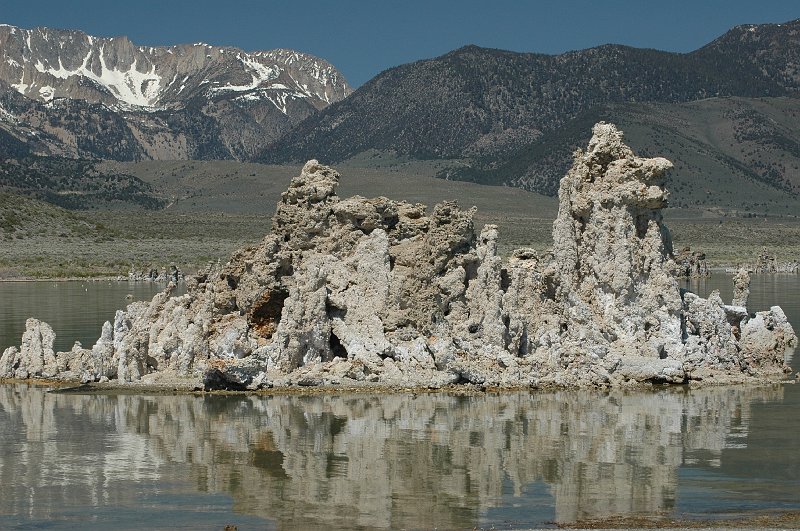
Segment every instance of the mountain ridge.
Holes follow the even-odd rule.
[[[208,97],[228,93],[240,93],[249,97],[267,99],[280,109],[286,104],[280,101],[286,98],[308,98],[311,103],[320,108],[347,95],[350,89],[343,77],[329,62],[309,54],[287,49],[246,52],[240,48],[199,43],[165,46],[137,46],[126,37],[95,37],[78,30],[63,30],[41,27],[27,29],[0,24],[0,78],[7,81],[19,78],[19,82],[10,84],[22,94],[45,103],[60,97],[78,98],[88,101],[150,109],[166,108],[184,101],[199,93]],[[272,88],[277,96],[267,93]]]
[[[352,90],[338,70],[327,61],[308,54],[287,49],[248,52],[232,47],[218,47],[200,43],[159,47],[136,46],[126,37],[95,37],[79,31],[44,28],[27,29],[0,24],[0,129],[28,144],[33,154],[125,160],[192,158],[226,158],[243,159],[251,157],[265,141],[274,140],[305,117],[348,95]],[[97,144],[97,136],[65,123],[66,107],[73,107],[78,114],[92,115],[79,123],[114,122],[117,137],[125,137],[128,147],[114,150]],[[14,97],[11,91],[25,97],[25,101]]]
[[[0,112],[0,158],[18,158],[33,155],[127,161],[178,159],[252,161],[274,163],[303,162],[314,157],[329,164],[379,151],[403,157],[444,161],[438,177],[523,188],[552,196],[576,146],[584,145],[592,123],[601,120],[619,123],[635,150],[652,156],[665,155],[677,162],[672,178],[678,207],[707,203],[704,182],[730,196],[719,200],[728,211],[744,210],[756,200],[736,193],[736,188],[756,186],[760,211],[782,194],[796,198],[800,188],[800,127],[780,114],[797,116],[800,106],[800,19],[784,24],[739,25],[695,51],[680,53],[609,44],[553,55],[517,52],[467,45],[437,57],[388,68],[348,96],[332,91],[333,97],[269,99],[261,96],[290,89],[281,81],[303,84],[299,76],[267,64],[269,58],[292,64],[311,56],[285,49],[250,53],[231,47],[215,47],[201,43],[160,47],[137,47],[126,38],[95,38],[77,30],[22,29],[0,24],[0,44],[16,38],[16,50],[0,50]],[[147,77],[151,70],[169,81],[158,84],[162,91],[148,91],[151,84],[140,84],[138,95],[151,94],[150,107],[120,102],[113,93],[123,90],[95,79],[126,81],[124,74],[113,80],[107,72],[130,72],[133,64],[137,73]],[[155,55],[170,59],[160,70],[153,67]],[[189,66],[196,77],[179,90]],[[331,65],[321,60],[307,67],[321,71]],[[60,97],[72,87],[84,98]],[[14,69],[13,62],[26,65],[28,74]],[[225,60],[237,67],[227,72],[221,65]],[[48,52],[34,57],[29,55],[40,48]],[[305,83],[308,94],[319,90]],[[69,41],[80,44],[67,52]],[[31,168],[50,167],[36,162]],[[85,67],[91,74],[77,75]]]
[[[800,18],[784,24],[749,25],[737,26],[706,45],[686,54],[612,44],[555,55],[513,52],[468,45],[440,56],[388,69],[362,86],[347,98],[306,119],[264,149],[257,161],[276,163],[297,162],[313,157],[333,164],[371,149],[422,159],[458,159],[467,166],[491,168],[508,163],[510,156],[555,134],[581,116],[606,107],[647,103],[672,105],[718,97],[772,98],[796,95],[800,89]],[[556,188],[550,176],[527,189],[552,194]],[[479,179],[483,183],[519,185],[519,181]],[[450,178],[466,178],[457,172],[444,173]],[[597,112],[614,121],[614,113]]]
[[[638,103],[611,104],[586,111],[553,133],[502,157],[475,158],[469,163],[444,168],[439,173],[440,178],[469,181],[484,184],[505,184],[551,195],[555,194],[559,180],[571,165],[571,153],[587,141],[589,128],[598,121],[614,121],[625,133],[626,140],[636,152],[649,156],[665,156],[676,165],[667,178],[676,206],[687,206],[694,201],[707,201],[707,190],[714,190],[714,202],[727,208],[751,206],[756,198],[747,196],[758,190],[759,202],[778,200],[782,195],[797,198],[800,187],[800,129],[793,125],[800,116],[800,97],[754,98],[729,97],[674,104],[644,102]],[[726,199],[723,194],[734,194]]]

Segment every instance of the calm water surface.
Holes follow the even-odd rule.
[[[800,385],[687,391],[681,388],[645,393],[575,391],[472,396],[427,395],[280,397],[166,396],[58,394],[19,385],[0,385],[0,485],[0,527],[188,528],[219,529],[229,522],[247,528],[339,529],[412,528],[469,529],[477,526],[503,528],[547,525],[590,517],[667,513],[691,517],[731,516],[758,509],[800,509]]]
[[[775,305],[781,306],[795,329],[800,329],[800,274],[754,274],[751,276],[750,295],[747,306],[750,312],[766,310]],[[733,287],[732,276],[720,273],[715,273],[707,277],[689,280],[681,282],[680,286],[705,297],[713,290],[718,290],[724,302],[730,303],[732,299]]]
[[[44,321],[52,326],[56,334],[56,351],[70,350],[76,340],[89,349],[100,335],[102,324],[107,320],[113,321],[115,311],[136,300],[151,300],[156,293],[164,289],[164,284],[149,282],[91,281],[78,281],[56,282],[41,281],[37,282],[0,282],[0,352],[10,345],[19,345],[25,326],[26,318],[33,317]]]
[[[284,397],[103,395],[52,393],[41,387],[0,384],[0,528],[164,528],[219,529],[230,523],[243,529],[508,528],[550,525],[584,518],[661,513],[704,518],[731,516],[754,510],[800,509],[800,384],[758,388],[734,387],[688,391],[679,387],[649,393],[576,391],[471,396],[423,395]],[[778,302],[797,328],[800,321],[800,275],[754,276],[750,307],[753,312]],[[730,300],[730,276],[719,275],[688,286],[703,295],[716,288]],[[121,283],[119,293],[98,298],[125,307],[128,283]],[[83,308],[54,295],[44,306]],[[113,307],[89,327],[92,342]],[[0,296],[0,310],[8,312],[8,290]]]

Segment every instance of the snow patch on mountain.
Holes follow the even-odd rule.
[[[19,122],[18,118],[13,114],[3,107],[3,106],[0,102],[0,120],[14,124],[20,123]]]
[[[0,24],[0,82],[10,93],[0,120],[7,129],[12,111],[22,124],[32,124],[18,134],[27,136],[40,129],[46,139],[35,147],[43,152],[126,160],[218,157],[248,159],[301,120],[352,92],[340,73],[326,61],[310,55],[283,49],[250,53],[234,47],[216,47],[201,43],[163,47],[136,46],[125,37],[94,37],[78,31],[44,28],[24,29]],[[230,103],[239,107],[239,111],[230,114]],[[110,130],[105,124],[115,123]]]
[[[281,74],[278,68],[265,65],[249,57],[237,54],[237,58],[240,62],[251,75],[252,79],[250,83],[243,85],[233,85],[229,83],[223,86],[209,88],[209,95],[215,95],[227,92],[244,92],[251,91],[258,87],[264,83],[276,78]]]
[[[14,83],[9,85],[20,93],[24,95],[29,85],[25,83],[24,82],[25,78],[25,74],[24,70],[23,70],[21,78],[19,82],[20,83]]]
[[[298,97],[298,95],[284,92],[279,92],[272,95],[266,95],[267,99],[271,102],[280,110],[285,114],[287,114],[287,99],[294,98]]]
[[[64,67],[60,55],[58,59],[58,68],[50,67],[42,63],[41,59],[37,59],[35,66],[36,70],[59,79],[67,79],[74,76],[85,77],[106,88],[120,101],[129,105],[143,107],[152,107],[160,95],[160,90],[161,77],[155,73],[156,65],[151,65],[149,72],[140,72],[137,67],[137,59],[134,58],[131,68],[124,70],[109,67],[106,62],[104,47],[100,47],[99,53],[100,73],[96,74],[89,66],[95,52],[91,49],[85,57],[81,66],[74,70],[70,70]],[[45,102],[52,99],[53,88],[49,87],[43,87],[38,90]],[[51,91],[42,91],[47,88]],[[44,95],[50,94],[49,98]]]
[[[43,101],[47,102],[51,101],[54,97],[55,91],[53,87],[49,86],[44,86],[39,88],[39,93]]]
[[[287,98],[308,98],[318,101],[313,105],[319,109],[350,94],[350,88],[335,68],[324,60],[294,50],[280,49],[248,53],[236,48],[219,48],[200,42],[187,46],[153,47],[135,46],[125,38],[98,38],[76,31],[53,30],[46,28],[22,29],[0,24],[0,33],[4,33],[10,44],[0,50],[0,74],[18,93],[47,103],[56,96],[68,98],[77,97],[90,101],[110,103],[107,96],[112,95],[121,108],[152,110],[180,105],[183,98],[196,96],[198,87],[209,100],[233,93],[248,93],[247,100],[270,102],[285,113]],[[275,95],[280,90],[287,91],[283,96]],[[95,84],[97,89],[85,90]]]

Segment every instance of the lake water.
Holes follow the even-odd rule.
[[[0,352],[10,345],[19,345],[24,331],[26,318],[34,317],[50,324],[56,333],[56,351],[70,350],[77,339],[84,346],[90,348],[100,335],[102,324],[107,320],[113,321],[116,309],[123,309],[130,303],[137,300],[151,300],[153,296],[164,288],[164,284],[148,282],[108,281],[77,281],[55,282],[42,281],[38,282],[0,282]]]
[[[691,518],[731,517],[756,511],[800,510],[800,385],[778,385],[759,388],[738,387],[692,390],[677,386],[653,392],[564,391],[464,396],[447,395],[221,396],[51,393],[45,387],[0,384],[0,528],[220,529],[229,523],[244,529],[520,528],[608,516],[665,514]],[[754,276],[750,309],[763,309],[771,303],[781,304],[796,328],[800,322],[800,275]],[[721,287],[723,299],[730,300],[730,277],[721,274],[689,286],[701,294]],[[55,295],[41,303],[48,306],[82,308]],[[109,294],[106,301],[126,305],[125,293]],[[3,309],[10,303],[7,290],[0,295]],[[89,328],[96,331],[112,310]]]
[[[716,518],[766,509],[800,509],[800,384],[762,388],[672,389],[643,393],[574,391],[467,396],[427,395],[276,397],[250,396],[171,396],[56,394],[18,384],[0,386],[0,485],[0,528],[25,527],[164,528],[221,529],[226,523],[248,528],[336,529],[415,528],[461,529],[526,527],[614,515],[647,515],[665,513],[686,517]]]

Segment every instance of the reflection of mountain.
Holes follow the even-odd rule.
[[[44,515],[60,504],[77,504],[88,508],[120,503],[126,481],[188,482],[202,492],[225,492],[233,496],[235,510],[303,528],[414,527],[464,528],[480,525],[482,515],[509,496],[503,485],[511,485],[515,501],[525,505],[526,487],[538,482],[548,484],[558,522],[618,513],[648,513],[672,509],[676,499],[678,467],[689,462],[718,467],[723,450],[746,443],[752,403],[783,398],[783,388],[674,390],[652,393],[600,393],[587,391],[468,397],[425,395],[286,397],[104,396],[56,395],[6,385],[0,387],[0,430],[16,439],[0,448],[0,481],[5,487],[0,502],[0,514]]]

